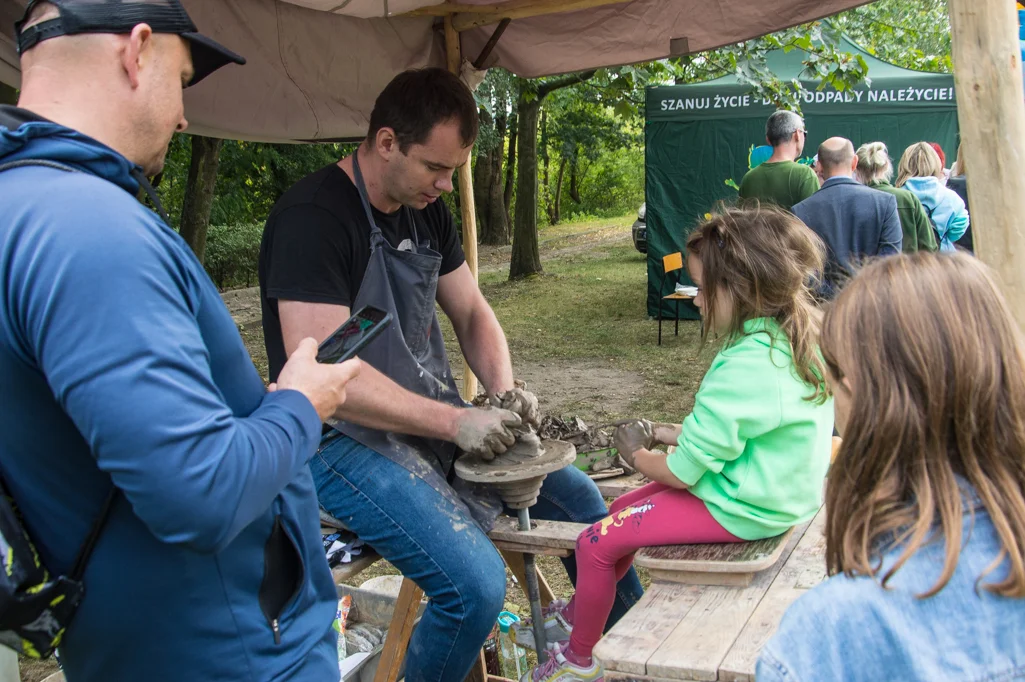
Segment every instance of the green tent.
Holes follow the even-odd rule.
[[[719,200],[734,201],[738,194],[727,182],[739,183],[747,169],[750,148],[765,144],[764,124],[774,107],[750,94],[750,89],[731,75],[698,84],[650,87],[646,94],[646,212],[648,255],[648,315],[657,316],[663,255],[683,250],[687,235],[706,212],[711,211]],[[802,81],[806,89],[802,109],[809,135],[804,157],[813,157],[820,142],[832,136],[843,136],[858,144],[880,140],[887,143],[895,168],[905,147],[922,140],[940,143],[953,163],[958,129],[953,75],[907,70],[877,59],[844,38],[841,50],[862,55],[868,64],[870,82],[843,93],[828,87],[819,91],[817,82]],[[769,54],[768,67],[783,80],[798,79],[804,69],[801,50],[779,51]],[[697,310],[688,304],[681,308],[681,317],[698,319]],[[663,305],[663,316],[675,315],[675,307]],[[671,292],[667,283],[663,295]]]

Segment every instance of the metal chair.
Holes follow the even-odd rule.
[[[679,330],[680,308],[680,301],[689,300],[693,299],[693,296],[678,293],[674,292],[668,295],[663,295],[665,281],[670,273],[681,271],[683,267],[683,259],[681,251],[664,256],[662,260],[663,264],[663,273],[659,288],[659,295],[661,299],[658,308],[658,345],[661,346],[662,336],[662,301],[675,301],[675,310],[676,311],[674,336],[678,336]]]

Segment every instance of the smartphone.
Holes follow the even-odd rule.
[[[330,364],[343,362],[356,356],[368,343],[379,335],[392,321],[391,314],[370,306],[365,306],[355,313],[323,342],[318,348],[317,361],[321,363]]]

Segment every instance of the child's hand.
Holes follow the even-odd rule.
[[[628,464],[633,467],[634,454],[641,449],[649,450],[654,445],[654,433],[653,424],[647,420],[639,419],[621,424],[615,431],[613,437],[614,444],[619,453]]]

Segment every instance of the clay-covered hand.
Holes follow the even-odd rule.
[[[489,400],[492,406],[514,412],[520,415],[524,424],[532,426],[536,428],[540,426],[540,412],[537,397],[529,391],[525,390],[525,386],[518,381],[516,387],[503,393],[490,397]]]
[[[642,419],[637,419],[622,424],[616,428],[613,437],[613,442],[621,457],[632,467],[634,466],[634,454],[641,449],[650,449],[654,444],[654,431],[652,422]]]
[[[491,460],[503,453],[515,443],[515,435],[512,429],[522,424],[520,416],[513,411],[485,406],[464,409],[458,419],[458,430],[454,441],[456,445],[466,453],[479,455],[482,459]]]

